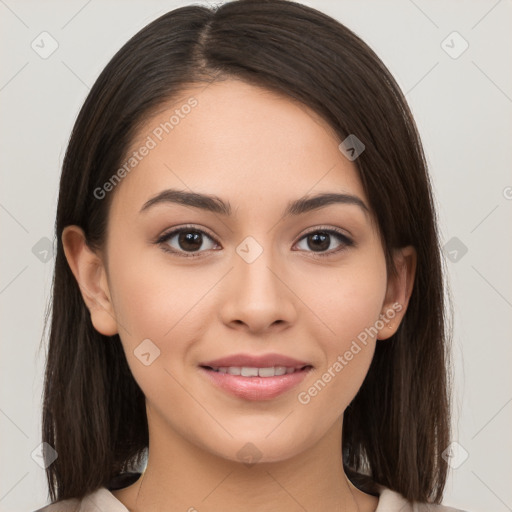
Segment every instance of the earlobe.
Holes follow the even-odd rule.
[[[397,272],[397,276],[389,276],[385,300],[382,308],[381,317],[381,321],[384,325],[380,329],[376,339],[382,340],[387,339],[395,334],[406,312],[409,300],[413,290],[415,276],[416,272],[417,256],[416,249],[412,246],[407,246],[396,250],[395,257],[395,264]]]
[[[70,225],[65,227],[62,234],[62,241],[67,262],[77,282],[86,305],[90,312],[92,323],[96,330],[102,334],[108,336],[115,335],[118,331],[103,261],[87,244],[85,234],[79,226]]]

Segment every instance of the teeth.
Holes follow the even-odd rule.
[[[241,376],[247,377],[258,376],[258,368],[246,367],[242,367],[240,372]]]
[[[295,368],[291,367],[279,366],[275,367],[258,368],[254,367],[223,367],[213,368],[211,369],[220,373],[224,373],[246,377],[271,377],[294,373],[296,371],[301,370],[302,367]]]

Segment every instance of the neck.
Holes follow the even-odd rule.
[[[146,469],[141,477],[130,487],[112,492],[131,512],[181,511],[199,512],[225,512],[227,504],[233,510],[257,512],[315,510],[354,512],[374,512],[378,499],[360,491],[351,484],[343,471],[341,445],[342,418],[340,418],[319,442],[295,456],[283,461],[250,464],[226,459],[203,449],[191,443],[153,418],[148,420],[151,440]]]

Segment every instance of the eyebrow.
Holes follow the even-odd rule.
[[[217,196],[174,189],[166,189],[150,199],[141,207],[140,214],[158,204],[165,204],[170,203],[179,204],[227,216],[231,216],[232,210],[230,203],[224,201]],[[288,203],[283,216],[296,216],[334,204],[342,204],[355,205],[361,208],[367,216],[369,213],[369,209],[362,199],[354,195],[342,193],[321,193],[308,197],[303,197]]]

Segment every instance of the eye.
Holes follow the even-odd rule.
[[[216,244],[215,240],[204,231],[196,228],[186,226],[164,234],[156,242],[157,244],[161,244],[164,251],[179,255],[185,257],[199,257],[201,250],[198,255],[196,253],[204,243],[204,237],[205,237]],[[172,247],[171,240],[176,239],[175,243],[178,247]]]
[[[302,237],[300,241],[304,240],[307,247],[311,247],[313,253],[320,253],[318,254],[314,254],[313,257],[320,258],[330,256],[355,245],[354,241],[337,229],[329,228],[318,228],[314,231],[311,231]],[[333,236],[338,240],[340,244],[338,248],[327,252],[323,252],[331,247]]]
[[[213,247],[206,248],[206,250],[216,248],[217,242],[203,230],[197,228],[184,226],[164,234],[154,243],[161,245],[164,251],[185,257],[198,257],[202,251],[199,250],[203,245],[205,238],[213,242]],[[299,244],[303,239],[307,247],[312,248],[312,251],[305,251],[314,253],[312,257],[319,258],[328,257],[341,251],[349,247],[356,246],[352,240],[339,230],[331,228],[316,228],[316,230],[309,232],[300,239]],[[338,241],[340,247],[327,251],[331,246],[333,239],[333,235]],[[174,242],[175,246],[172,245],[173,239],[177,239]]]

